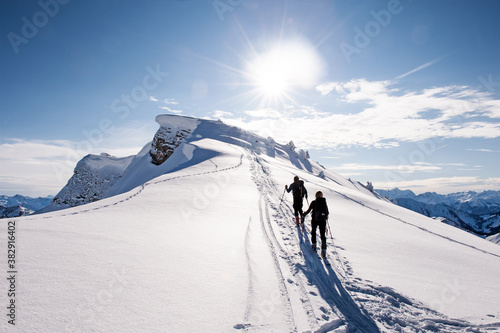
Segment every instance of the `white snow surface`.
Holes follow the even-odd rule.
[[[116,195],[89,204],[49,213],[0,221],[1,234],[7,235],[8,221],[15,221],[17,240],[16,326],[9,325],[6,308],[9,300],[6,292],[0,293],[0,302],[5,313],[0,324],[0,332],[370,332],[500,332],[500,246],[397,206],[375,196],[358,183],[346,179],[291,151],[285,146],[215,121],[197,120],[195,130],[162,166],[152,165],[146,151],[137,155],[115,187]],[[305,180],[310,202],[318,189],[323,192],[329,205],[332,236],[328,236],[328,261],[320,260],[310,249],[310,216],[306,219],[307,230],[303,234],[293,223],[291,194],[284,193],[284,184],[291,184],[294,174]],[[187,119],[171,116],[160,120],[180,123]],[[0,265],[7,268],[7,254],[0,256]],[[2,278],[1,288],[6,291],[8,281]]]
[[[493,235],[486,238],[487,240],[496,244],[500,244],[500,233]]]

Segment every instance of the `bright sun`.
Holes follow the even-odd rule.
[[[312,46],[305,42],[301,41],[290,41],[292,42],[282,43],[259,55],[248,65],[247,72],[252,85],[265,102],[281,102],[291,99],[290,93],[296,89],[300,88],[305,89],[309,88],[315,84],[323,72],[323,62]]]

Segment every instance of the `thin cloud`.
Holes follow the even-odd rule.
[[[305,148],[348,148],[352,147],[381,148],[397,147],[402,142],[417,142],[437,138],[500,138],[500,124],[497,120],[500,116],[500,103],[494,103],[494,98],[468,86],[451,86],[437,87],[415,91],[403,91],[397,87],[397,83],[392,81],[369,81],[365,79],[356,79],[346,82],[331,82],[325,85],[323,91],[336,91],[339,106],[328,110],[321,110],[316,106],[293,106],[279,111],[279,117],[265,109],[255,110],[252,115],[259,115],[258,119],[247,114],[234,119],[225,119],[225,121],[273,138],[279,142],[293,140],[297,144]],[[359,113],[342,113],[343,105],[350,110],[359,104]]]
[[[500,186],[500,178],[481,178],[478,176],[472,176],[468,177],[444,177],[421,179],[414,180],[390,181],[385,182],[381,181],[373,183],[375,188],[384,189],[400,188],[402,189],[411,188],[415,193],[434,192],[445,194],[460,191],[464,188],[473,191],[497,190]]]
[[[127,127],[118,127],[110,133],[92,136],[92,140],[84,138],[80,141],[58,140],[37,140],[9,139],[0,145],[0,193],[11,195],[18,193],[26,195],[37,196],[56,195],[72,175],[77,162],[87,154],[98,154],[105,152],[113,156],[123,157],[137,154],[146,143],[152,140],[155,132],[158,128],[157,124],[135,122]]]
[[[219,110],[215,110],[217,111],[213,111],[210,115],[210,117],[212,117],[216,119],[219,119],[227,117],[232,117],[233,115],[233,113],[225,111]]]
[[[163,99],[163,103],[167,104],[168,105],[177,105],[180,103],[178,102],[173,98],[168,99],[167,97],[167,99]]]
[[[408,72],[397,77],[396,76],[396,80],[402,79],[403,78],[414,73],[433,65],[446,57],[448,56],[446,55],[445,55],[419,66],[412,70]]]
[[[159,106],[159,108],[175,114],[180,114],[184,111],[180,110],[176,110],[171,108],[167,106]]]
[[[495,153],[500,153],[500,151],[498,150],[485,149],[481,148],[476,148],[478,149],[465,149],[468,151],[476,151],[480,152]]]
[[[396,165],[373,165],[363,164],[349,163],[347,164],[343,164],[334,168],[336,170],[350,171],[351,170],[357,171],[378,170],[383,170],[398,171],[402,173],[425,172],[431,172],[440,171],[442,168],[436,165],[417,165],[419,164],[407,165],[400,164]]]

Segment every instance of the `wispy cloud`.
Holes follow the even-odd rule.
[[[159,106],[159,108],[175,114],[180,114],[184,111],[180,110],[176,110],[171,108],[167,106]]]
[[[324,110],[314,106],[287,106],[280,110],[257,109],[237,118],[226,117],[225,121],[274,138],[280,142],[293,140],[304,148],[397,147],[402,142],[415,142],[438,138],[500,138],[500,105],[492,96],[467,86],[453,86],[435,87],[418,91],[401,90],[397,86],[397,82],[389,81],[368,81],[364,79],[357,79],[346,82],[330,82],[317,89],[323,94],[330,93],[337,99],[336,109]],[[358,105],[360,111],[353,113],[345,113],[342,108],[352,110]]]
[[[413,69],[408,72],[401,75],[395,78],[398,80],[403,78],[414,73],[426,68],[438,62],[446,57],[448,55],[445,55],[433,60],[423,64]]]
[[[402,164],[394,165],[374,165],[351,163],[344,164],[334,167],[335,171],[339,170],[342,171],[348,171],[352,170],[355,171],[389,170],[393,171],[397,171],[401,173],[427,172],[431,172],[438,171],[442,169],[439,165],[424,164],[418,164],[406,165]]]
[[[500,153],[500,150],[495,150],[480,148],[476,148],[478,149],[465,149],[468,151],[476,151],[480,152],[495,153]]]
[[[179,102],[173,98],[168,98],[160,99],[154,96],[149,96],[149,101],[161,104],[158,107],[163,110],[176,114],[180,114],[184,112],[183,111],[179,109],[174,109],[169,106],[172,105],[179,105]]]
[[[208,116],[210,117],[208,118],[213,118],[218,119],[228,117],[232,117],[234,114],[231,112],[224,111],[220,110],[218,110],[211,112]]]
[[[170,105],[177,105],[180,103],[178,102],[173,98],[166,98],[168,99],[163,99],[163,103]]]
[[[18,193],[33,196],[55,194],[64,186],[72,174],[77,162],[84,156],[88,154],[98,154],[105,152],[111,155],[121,157],[137,154],[146,142],[151,140],[158,127],[158,124],[132,123],[128,126],[116,128],[111,132],[101,137],[93,136],[92,141],[86,138],[79,141],[57,140],[37,140],[9,139],[0,145],[0,194],[14,194]]]
[[[407,180],[395,182],[391,181],[374,183],[375,188],[386,189],[391,189],[397,187],[403,189],[411,188],[416,193],[431,192],[444,193],[451,193],[460,191],[464,188],[473,191],[496,190],[500,187],[500,178],[482,178],[478,176],[472,176],[470,177],[445,177],[411,180]]]

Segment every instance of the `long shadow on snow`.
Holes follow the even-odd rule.
[[[215,151],[201,148],[198,147],[193,150],[193,157],[189,160],[173,168],[166,173],[172,173],[176,171],[181,170],[188,167],[196,165],[221,155],[221,154]]]
[[[300,245],[303,252],[305,261],[305,266],[300,265],[299,267],[312,284],[316,285],[322,297],[330,306],[333,309],[337,308],[342,314],[347,322],[353,325],[361,331],[366,333],[381,332],[375,322],[366,314],[361,310],[348,292],[344,287],[331,266],[323,266],[321,260],[317,258],[317,255],[312,253],[311,245],[306,236],[305,241]]]

